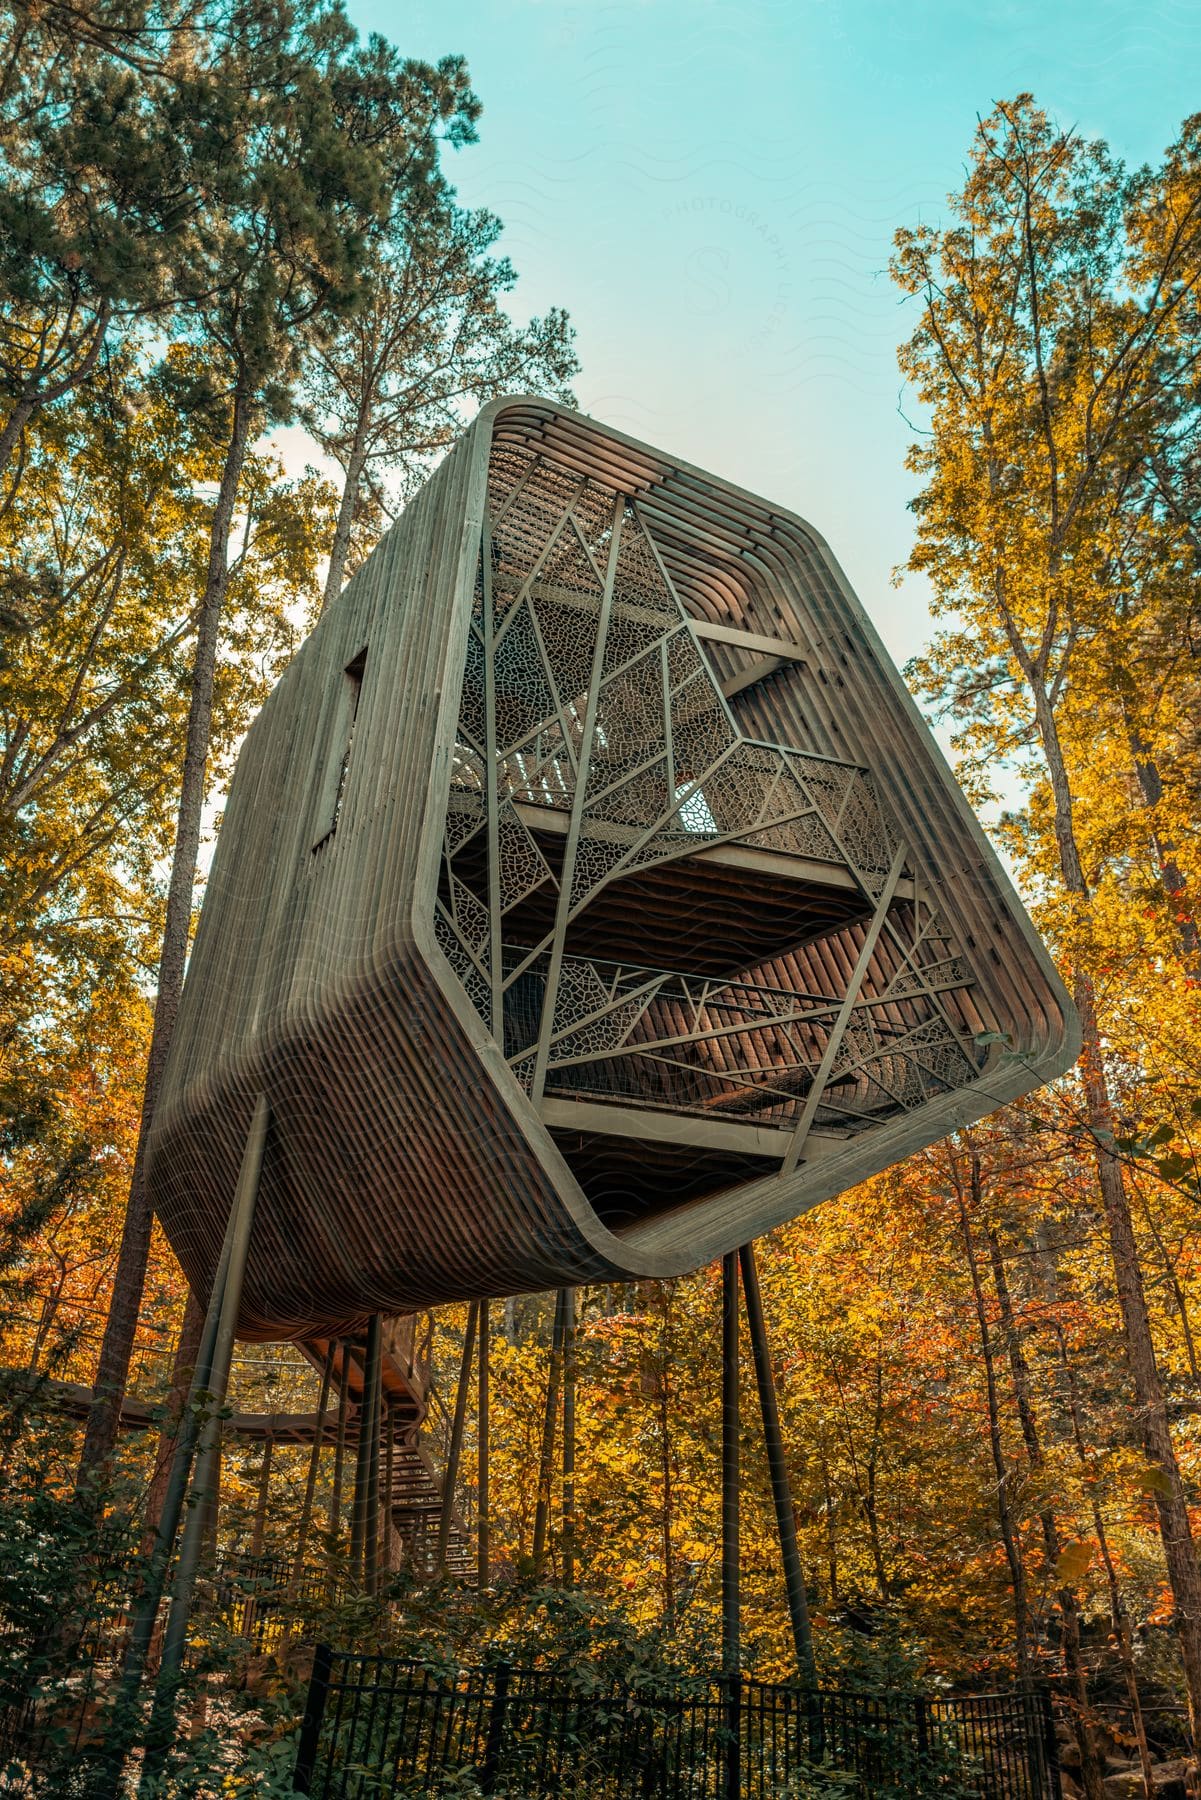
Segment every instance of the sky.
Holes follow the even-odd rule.
[[[1025,89],[1063,123],[1100,137],[1131,162],[1156,159],[1201,98],[1201,7],[1192,0],[974,0],[909,0],[409,0],[347,0],[359,30],[381,32],[411,56],[464,53],[484,108],[478,144],[448,155],[447,169],[465,204],[489,206],[506,224],[501,244],[520,276],[510,310],[523,317],[560,304],[572,314],[582,368],[575,387],[583,411],[804,515],[824,534],[898,661],[916,652],[931,632],[924,584],[910,576],[896,589],[891,574],[909,553],[913,480],[903,465],[915,410],[902,389],[894,354],[910,318],[886,271],[895,228],[941,217],[946,193],[959,183],[978,114]]]

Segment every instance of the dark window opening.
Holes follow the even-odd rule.
[[[313,845],[314,851],[321,849],[336,832],[344,800],[367,653],[365,646],[345,668],[343,688],[338,718],[342,749],[335,773],[337,779],[326,783],[323,792],[323,812],[328,822],[326,829]]]

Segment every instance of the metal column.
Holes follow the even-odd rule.
[[[740,1793],[741,1687],[740,1674],[739,1465],[738,1266],[737,1252],[726,1255],[722,1262],[722,1454],[721,1511],[722,1557],[721,1561],[722,1675],[725,1692],[725,1724],[727,1737],[723,1758],[722,1800],[735,1800]]]
[[[467,1401],[472,1367],[478,1308],[478,1302],[472,1302],[468,1309],[452,1425],[439,1518],[436,1565],[439,1574],[445,1570],[466,1415]]]
[[[490,1352],[490,1316],[488,1299],[479,1302],[477,1467],[477,1587],[482,1592],[488,1587],[490,1578],[489,1508]]]
[[[215,1486],[220,1458],[221,1411],[226,1393],[269,1116],[266,1097],[258,1097],[245,1148],[227,1234],[228,1251],[220,1287],[219,1308],[206,1386],[210,1407],[199,1431],[192,1483],[192,1502],[184,1527],[147,1740],[139,1794],[154,1794],[174,1733],[174,1711],[193,1596],[209,1511],[208,1502]],[[218,1297],[215,1285],[209,1313]]]
[[[739,1251],[747,1317],[754,1360],[766,1450],[798,1671],[809,1686],[817,1686],[811,1632],[790,1486],[780,1424],[774,1378],[753,1243],[748,1243]]]
[[[576,1522],[575,1515],[576,1380],[575,1351],[576,1309],[575,1291],[567,1288],[564,1292],[562,1500],[563,1512],[563,1583],[565,1587],[573,1587],[575,1579]]]

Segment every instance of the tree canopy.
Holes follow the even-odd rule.
[[[913,570],[928,581],[937,629],[908,672],[933,713],[951,723],[958,765],[1073,989],[1085,1028],[1081,1066],[1058,1083],[820,1208],[760,1246],[763,1283],[819,1667],[869,1681],[907,1667],[928,1682],[978,1684],[1054,1672],[1076,1725],[1120,1704],[1143,1753],[1153,1709],[1201,1708],[1201,1577],[1198,1572],[1201,946],[1198,936],[1201,668],[1201,114],[1184,122],[1157,166],[1132,169],[1019,94],[980,121],[941,222],[898,232],[893,269],[910,326],[899,356],[916,412]],[[517,319],[496,217],[461,206],[448,173],[482,118],[463,58],[413,61],[321,1],[8,3],[0,87],[0,623],[0,1316],[8,1368],[98,1379],[84,1460],[108,1516],[142,1521],[153,1453],[143,1437],[115,1446],[116,1407],[128,1377],[162,1365],[188,1296],[141,1194],[138,1153],[180,992],[204,840],[246,724],[304,633],[477,404],[516,387],[568,394],[576,363],[566,314]],[[567,1525],[578,1581],[640,1630],[711,1650],[718,1616],[719,1278],[707,1269],[687,1279],[580,1296],[574,1517],[551,1481],[548,1575],[562,1577]],[[551,1306],[529,1297],[493,1310],[492,1556],[498,1579],[528,1576],[538,1510]],[[251,1524],[264,1455],[242,1443],[227,1450],[225,1543],[289,1546],[305,1505],[319,1507],[334,1562],[347,1548],[340,1472],[308,1494],[299,1454],[280,1449],[271,1518]],[[771,1676],[791,1667],[769,1486],[748,1406],[743,1514],[748,1658]],[[71,1493],[80,1443],[30,1425],[28,1382],[8,1393],[0,1466],[6,1497]],[[285,473],[269,435],[280,422],[301,421],[338,475]],[[439,1394],[449,1403],[466,1321],[453,1307],[428,1324]],[[421,1626],[448,1656],[481,1624],[450,1609]],[[1077,1780],[1099,1800],[1100,1752],[1079,1730]],[[470,1419],[459,1496],[468,1525],[478,1500]]]

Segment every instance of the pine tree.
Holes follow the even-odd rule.
[[[326,606],[337,596],[355,560],[356,541],[377,537],[382,523],[463,428],[469,408],[503,394],[531,390],[572,400],[568,383],[577,366],[566,315],[557,309],[521,328],[513,324],[500,303],[516,279],[509,261],[489,255],[501,226],[493,214],[459,208],[448,191],[418,193],[399,185],[395,207],[372,252],[369,300],[326,333],[312,333],[302,418],[324,451],[343,467],[344,481],[325,589]]]
[[[191,925],[223,612],[229,578],[231,533],[249,447],[262,429],[291,415],[302,330],[350,310],[363,299],[361,259],[365,240],[384,211],[388,163],[370,131],[350,129],[354,108],[368,106],[389,125],[388,151],[406,137],[420,179],[436,160],[436,125],[471,99],[458,63],[441,70],[402,62],[374,41],[361,56],[354,33],[339,11],[268,8],[250,52],[239,42],[215,45],[213,92],[220,100],[207,129],[224,147],[177,286],[205,352],[204,384],[185,404],[220,411],[224,446],[199,601],[177,818],[140,1133],[118,1263],[80,1466],[81,1490],[112,1451],[140,1303],[153,1217],[145,1182],[146,1145],[177,1014]],[[423,105],[410,104],[428,89]]]
[[[1081,846],[1077,784],[1070,742],[1074,695],[1113,632],[1126,495],[1152,458],[1170,365],[1160,353],[1196,296],[1201,278],[1201,186],[1193,175],[1172,228],[1137,267],[1126,256],[1127,231],[1146,203],[1146,179],[1130,178],[1104,147],[1058,131],[1025,94],[980,123],[965,188],[951,199],[952,225],[899,232],[894,275],[921,307],[920,323],[901,353],[902,366],[931,412],[932,434],[910,457],[926,483],[917,502],[918,542],[910,564],[929,573],[940,608],[961,618],[921,669],[931,688],[950,684],[972,748],[1008,755],[1038,747],[1037,775],[1045,785],[1043,863],[1061,894],[1059,946],[1068,962],[1084,1034],[1079,1087],[1112,1258],[1126,1354],[1147,1456],[1156,1473],[1156,1502],[1193,1716],[1201,1721],[1201,1576],[1160,1372],[1127,1182],[1115,1140],[1115,1111],[1098,1000],[1097,913]]]

